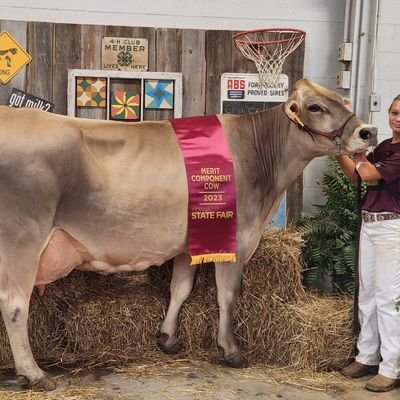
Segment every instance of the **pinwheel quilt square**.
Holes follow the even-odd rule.
[[[111,96],[111,119],[118,120],[140,120],[140,95],[132,91],[123,91],[119,90],[112,93]]]
[[[174,103],[174,84],[173,80],[145,80],[145,109],[173,109]]]
[[[106,107],[107,87],[107,82],[106,78],[79,77],[76,81],[76,103],[77,107]]]

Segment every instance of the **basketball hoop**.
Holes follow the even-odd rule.
[[[306,32],[297,29],[287,28],[271,28],[267,29],[253,30],[238,33],[233,36],[233,40],[236,48],[247,58],[254,62],[259,74],[259,82],[262,87],[274,87],[278,83],[282,69],[283,64],[288,56],[303,42]]]

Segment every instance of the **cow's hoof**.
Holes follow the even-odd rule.
[[[157,343],[160,349],[165,353],[170,355],[174,355],[179,353],[182,351],[182,347],[180,343],[176,341],[173,345],[169,346],[167,344],[169,337],[169,335],[165,333],[161,333],[158,339]]]
[[[26,388],[30,387],[30,385],[29,381],[27,377],[23,375],[17,375],[16,380],[18,385],[24,388]]]
[[[41,379],[34,381],[30,382],[28,378],[27,377],[22,375],[18,375],[17,377],[17,381],[20,386],[25,388],[29,388],[36,391],[51,391],[56,389],[56,384],[54,380],[53,379],[46,376]]]
[[[248,366],[248,362],[246,358],[242,355],[239,353],[237,353],[223,358],[222,363],[224,365],[233,368],[247,368]]]
[[[56,385],[55,381],[52,378],[46,377],[32,383],[31,386],[33,390],[47,391],[51,391],[56,389]]]

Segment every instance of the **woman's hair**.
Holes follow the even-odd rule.
[[[388,110],[389,113],[395,101],[400,101],[400,94],[396,96],[393,100]]]

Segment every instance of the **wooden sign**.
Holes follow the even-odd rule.
[[[31,61],[31,57],[7,32],[2,32],[0,35],[0,82],[5,84],[11,80],[25,65]]]
[[[109,70],[133,71],[137,72],[142,71],[147,71],[148,67],[148,43],[147,39],[128,38],[118,37],[102,37],[102,69]]]

